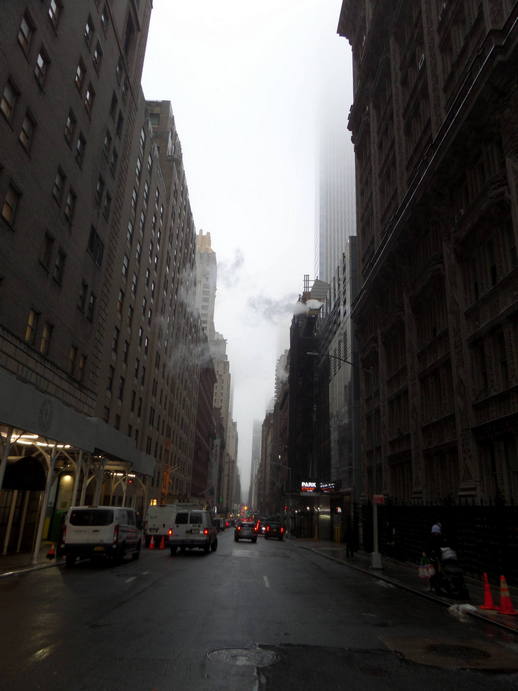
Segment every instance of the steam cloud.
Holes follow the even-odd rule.
[[[294,313],[294,304],[296,305],[297,294],[292,294],[277,300],[263,296],[254,296],[249,298],[247,304],[248,309],[256,314],[265,320],[274,324],[279,324],[282,319]]]
[[[244,255],[240,248],[236,248],[232,261],[218,261],[218,284],[220,284],[227,288],[230,288],[236,285],[239,280],[240,271],[244,263]]]

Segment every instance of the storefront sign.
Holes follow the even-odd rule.
[[[317,491],[317,482],[307,481],[302,481],[301,484],[300,489],[301,493],[307,494],[312,493],[316,493]]]

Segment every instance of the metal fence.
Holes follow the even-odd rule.
[[[513,505],[472,503],[466,502],[435,505],[386,503],[378,506],[378,516],[380,547],[381,553],[399,560],[417,562],[428,543],[432,524],[438,521],[442,523],[444,537],[458,553],[459,561],[466,572],[474,576],[480,576],[484,571],[494,578],[504,574],[509,584],[518,585],[518,506]],[[362,548],[372,552],[372,504],[361,505]]]

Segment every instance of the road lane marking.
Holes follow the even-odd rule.
[[[265,586],[266,588],[270,588],[270,584],[269,583],[268,577],[264,575],[263,577]]]
[[[136,579],[136,576],[132,576],[134,577],[130,577],[125,580],[126,583],[129,583]]]

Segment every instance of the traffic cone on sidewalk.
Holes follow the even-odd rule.
[[[149,548],[151,550],[155,548],[154,536],[151,536],[148,549]]]
[[[495,610],[497,609],[494,604],[490,586],[487,573],[483,573],[484,597],[484,603],[478,607],[483,610]]]
[[[500,604],[498,609],[499,613],[506,615],[514,615],[518,614],[518,611],[514,609],[510,596],[508,586],[505,578],[502,574],[500,577]]]
[[[165,539],[164,535],[162,535],[159,546],[160,551],[161,550],[165,549]]]
[[[55,544],[53,543],[51,543],[50,547],[47,553],[46,558],[50,560],[54,559],[56,556]]]

